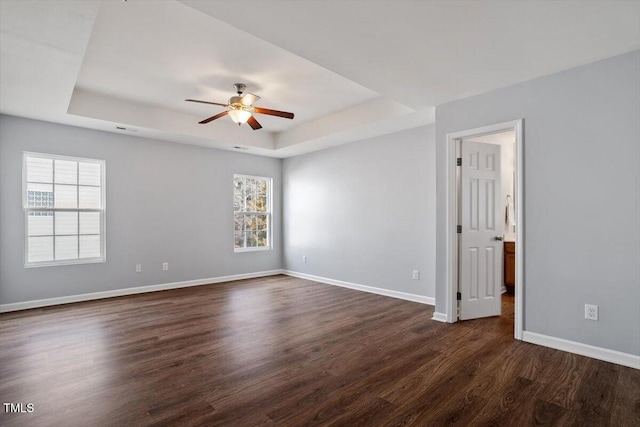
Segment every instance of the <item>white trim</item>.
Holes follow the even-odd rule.
[[[457,205],[457,188],[456,159],[458,154],[456,148],[456,138],[454,133],[446,136],[447,157],[445,168],[447,178],[446,185],[446,237],[446,268],[445,272],[446,294],[445,314],[447,323],[455,323],[457,320],[457,299],[456,295],[457,271],[457,214],[458,210]]]
[[[273,179],[272,177],[255,175],[243,174],[233,173],[234,179],[237,178],[243,178],[256,179],[263,180],[267,179],[271,180]]]
[[[52,154],[23,151],[22,168],[22,200],[24,237],[23,242],[23,265],[25,268],[44,267],[49,267],[67,265],[99,263],[107,262],[106,255],[106,160]],[[96,212],[100,214],[100,244],[101,256],[93,258],[83,258],[34,262],[28,261],[28,214],[33,211],[50,211],[54,213],[54,234],[53,236],[55,248],[55,212]],[[100,165],[101,171],[101,182],[99,187],[101,192],[101,207],[97,209],[93,208],[89,209],[79,207],[79,198],[77,208],[27,208],[27,201],[28,186],[27,177],[27,157],[53,160],[53,178],[51,183],[52,189],[55,193],[55,161],[60,160],[73,161],[77,163],[92,163]],[[78,173],[77,182],[75,185],[78,190],[81,186],[79,181],[80,176]],[[81,235],[78,230],[78,240]],[[78,229],[80,226],[80,222],[78,222]]]
[[[82,294],[5,304],[0,304],[0,313],[79,302],[152,292],[233,281],[254,278],[264,277],[282,274],[328,284],[376,294],[425,304],[434,306],[436,302],[434,298],[379,288],[310,275],[287,270],[276,269],[266,271],[225,276],[145,286]]]
[[[595,346],[536,333],[524,330],[522,339],[526,342],[560,350],[605,361],[637,369],[640,369],[640,356],[630,354]]]
[[[333,285],[366,292],[381,295],[405,300],[435,306],[435,298],[408,293],[380,288],[333,279],[287,270],[285,270],[281,273],[290,276],[305,279],[326,284]]]
[[[511,121],[452,133],[446,135],[446,182],[446,249],[446,268],[445,272],[446,296],[445,306],[446,310],[446,323],[456,323],[458,310],[456,295],[457,269],[457,212],[458,208],[456,178],[456,141],[475,136],[481,136],[511,130],[515,131],[516,193],[514,199],[516,215],[516,254],[514,328],[514,337],[521,340],[523,331],[524,267],[524,217],[523,205],[524,197],[523,174],[523,119]]]
[[[54,261],[46,261],[34,263],[34,262],[24,265],[24,268],[31,268],[50,267],[71,265],[92,264],[101,263],[105,263],[107,259],[103,258],[87,258],[66,260]]]
[[[435,321],[447,323],[447,317],[445,313],[438,312],[434,312],[432,319],[433,320]]]
[[[514,205],[516,216],[516,224],[515,228],[516,242],[515,282],[514,293],[515,300],[514,313],[514,337],[519,340],[523,339],[524,324],[523,320],[524,306],[524,271],[525,267],[524,258],[524,241],[525,237],[524,230],[524,155],[523,145],[524,139],[523,119],[515,121],[515,134],[516,138],[515,149],[516,174],[515,181],[516,193],[514,199]]]
[[[253,252],[273,249],[273,235],[272,231],[273,205],[272,201],[273,197],[273,178],[271,177],[247,175],[245,174],[233,174],[233,187],[235,193],[235,180],[238,178],[266,181],[267,183],[267,212],[247,212],[241,211],[239,212],[233,211],[234,219],[235,222],[235,215],[239,214],[246,215],[267,215],[267,246],[251,247],[245,247],[235,248],[235,228],[234,231],[233,241],[234,253]]]
[[[237,253],[252,252],[265,251],[272,250],[274,249],[270,246],[263,246],[259,247],[254,247],[238,248],[234,248],[234,252]]]
[[[152,285],[128,288],[60,297],[5,304],[0,304],[0,313],[57,305],[78,302],[109,298],[114,297],[152,292],[218,283],[270,276],[283,274],[282,269],[272,270],[259,272],[238,274],[218,277]]]

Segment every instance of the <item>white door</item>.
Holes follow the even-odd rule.
[[[460,307],[460,320],[501,315],[501,300],[504,214],[502,210],[501,196],[500,145],[462,141],[461,154],[460,186],[461,194],[460,204],[461,232],[459,242],[459,290],[461,294]]]

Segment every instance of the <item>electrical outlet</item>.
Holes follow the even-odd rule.
[[[585,304],[585,319],[591,320],[598,321],[598,307],[597,305]]]
[[[162,266],[162,270],[164,271],[168,271],[169,269],[169,263],[167,262],[163,262]]]
[[[140,273],[142,271],[142,267],[141,264],[136,264],[135,269],[136,273]]]
[[[420,274],[419,270],[413,270],[412,275],[413,280],[419,280],[420,276]]]
[[[307,263],[307,259],[306,255],[303,255],[302,257],[302,261],[303,263]]]

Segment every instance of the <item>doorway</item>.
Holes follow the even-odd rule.
[[[453,323],[461,319],[489,316],[499,314],[501,305],[496,299],[501,300],[503,263],[502,243],[506,237],[511,242],[515,252],[514,297],[514,337],[522,340],[523,318],[524,255],[524,231],[523,204],[524,197],[523,176],[523,119],[447,134],[447,198],[446,305],[446,322]],[[505,191],[500,190],[500,186],[487,185],[501,169],[498,163],[502,152],[497,143],[500,136],[509,134],[515,139],[513,146],[513,173],[511,179],[505,179],[506,185]],[[483,233],[485,238],[482,248],[470,246],[469,241]],[[467,274],[469,264],[477,272],[476,266],[482,265],[484,269],[475,279]],[[485,280],[486,295],[478,295],[479,281]],[[486,287],[486,283],[497,283],[496,273],[500,275],[500,289]],[[510,195],[511,213],[506,210],[506,195]],[[479,219],[489,225],[483,230],[478,229]],[[468,158],[467,169],[462,170],[465,154]],[[493,223],[493,221],[505,221],[502,228]],[[469,203],[471,199],[480,201],[475,207]],[[475,213],[486,215],[482,219]],[[482,163],[486,169],[480,171]],[[465,178],[468,185],[464,186]]]

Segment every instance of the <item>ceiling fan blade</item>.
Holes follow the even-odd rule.
[[[200,124],[205,124],[224,116],[228,114],[229,111],[223,111],[223,112],[203,120],[198,123]]]
[[[251,116],[248,120],[247,122],[251,127],[253,130],[257,130],[261,128],[263,128],[262,127],[258,121],[256,120],[254,116]]]
[[[226,107],[229,105],[227,104],[218,103],[205,101],[190,99],[185,99],[185,101],[189,102],[193,102],[207,104],[216,105]]]
[[[242,105],[249,106],[253,105],[254,103],[260,99],[260,97],[251,93],[246,93],[242,96],[241,101]]]
[[[253,112],[257,113],[276,116],[289,119],[293,119],[294,118],[294,114],[292,113],[274,110],[257,107],[254,107]]]

